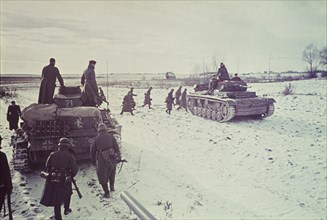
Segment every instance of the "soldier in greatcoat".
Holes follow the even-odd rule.
[[[148,105],[149,109],[151,109],[151,103],[152,105],[151,100],[152,102],[151,93],[152,87],[151,87],[146,91],[148,92],[144,93],[145,97],[144,95],[144,104],[141,106],[144,107],[146,105]]]
[[[165,100],[166,104],[166,109],[167,107],[166,112],[166,113],[170,114],[171,112],[174,101],[174,99],[173,95],[174,89],[170,89],[172,90],[169,92],[167,97],[166,98],[166,102]]]
[[[81,83],[84,87],[82,93],[83,106],[96,106],[97,102],[98,104],[99,94],[98,87],[95,76],[95,66],[96,62],[95,60],[91,60],[90,59],[89,64],[86,70],[85,69],[81,78]]]
[[[188,111],[187,108],[187,97],[186,99],[187,93],[187,89],[185,88],[181,96],[180,106],[176,109],[179,110],[181,108],[185,108],[186,111]]]
[[[227,69],[223,63],[221,63],[217,73],[218,79],[221,81],[225,80],[229,80],[230,79]]]
[[[180,105],[180,99],[182,92],[181,93],[182,87],[183,86],[178,86],[180,87],[176,90],[175,95],[175,103],[176,105]]]
[[[60,74],[59,70],[55,65],[55,60],[56,59],[52,58],[50,59],[50,63],[49,65],[44,67],[42,71],[42,79],[40,88],[39,93],[38,103],[41,104],[52,104],[53,102],[53,98],[56,84],[56,80],[57,78],[60,84],[62,88],[63,86],[64,88],[64,82],[62,77]]]
[[[60,138],[58,145],[59,147],[57,151],[51,153],[47,159],[46,164],[46,168],[49,175],[47,178],[44,189],[41,199],[40,204],[47,206],[54,207],[54,219],[58,220],[62,219],[61,212],[61,204],[64,203],[64,214],[67,214],[71,212],[70,205],[70,200],[72,192],[72,185],[71,178],[77,175],[78,169],[76,162],[74,157],[69,151],[72,145],[68,138]]]
[[[12,182],[9,165],[8,162],[6,155],[6,154],[0,151],[0,214],[5,200],[5,196],[11,194],[13,187]],[[1,144],[2,138],[0,135],[0,150],[1,148]]]
[[[132,94],[130,90],[127,94],[127,95],[124,96],[122,106],[123,104],[122,109],[120,114],[122,115],[125,112],[130,112],[132,116],[133,114],[134,116],[133,111],[133,103],[136,103],[133,100]]]
[[[8,106],[7,115],[7,120],[9,123],[9,129],[11,130],[15,129],[14,130],[18,129],[18,122],[21,115],[21,110],[19,105],[16,105],[15,101],[12,101],[10,106]]]
[[[104,191],[104,197],[109,199],[110,193],[109,195],[108,180],[110,183],[110,192],[115,190],[114,186],[115,182],[116,166],[117,163],[121,158],[119,147],[114,136],[107,132],[107,126],[103,123],[98,124],[98,135],[95,137],[90,150],[91,161],[96,163],[96,168],[98,180],[102,187]]]

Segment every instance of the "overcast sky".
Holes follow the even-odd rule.
[[[96,72],[100,74],[107,72],[107,60],[109,64],[109,72],[119,73],[128,72],[156,73],[172,71],[178,74],[185,74],[194,73],[195,66],[206,66],[212,71],[214,66],[212,60],[214,55],[219,62],[224,61],[230,73],[268,71],[270,62],[270,69],[274,71],[296,70],[301,71],[305,69],[306,65],[302,60],[302,52],[307,45],[313,43],[319,50],[326,45],[326,1],[171,1],[1,1],[1,73],[31,73],[40,74],[42,67],[47,65],[50,57],[56,58],[56,64],[63,75],[81,73],[86,67],[90,59],[97,59]]]

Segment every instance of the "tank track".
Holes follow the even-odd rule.
[[[203,106],[199,105],[200,101],[195,99],[191,99],[188,103],[188,109],[195,115],[212,120],[217,121],[221,123],[226,122],[234,118],[236,112],[235,107],[236,106],[231,106],[226,103],[227,102],[218,101],[217,100],[213,107],[207,104],[209,103],[205,100]],[[195,106],[195,102],[197,102],[199,106]]]
[[[269,104],[267,112],[264,114],[263,114],[262,118],[266,118],[271,116],[272,115],[273,115],[275,109],[274,104]]]

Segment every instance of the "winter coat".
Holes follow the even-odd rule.
[[[98,93],[98,87],[95,76],[94,66],[90,65],[89,65],[87,69],[83,72],[83,74],[81,78],[81,83],[84,87],[82,92],[82,96],[83,102],[85,106],[96,106],[98,99],[99,94]]]
[[[143,95],[145,95],[144,100],[144,105],[151,105],[151,102],[152,100],[150,96],[151,96],[151,89],[150,89]]]
[[[11,194],[13,187],[12,182],[9,165],[8,162],[6,155],[6,154],[0,151],[0,191],[1,195],[10,194]]]
[[[40,203],[46,206],[54,206],[61,205],[71,195],[72,191],[71,181],[53,182],[52,183],[51,178],[48,177],[45,184]],[[75,159],[72,154],[70,154],[67,147],[61,147],[56,151],[51,153],[48,158],[46,162],[46,168],[50,175],[55,170],[65,170],[67,176],[73,177],[77,175],[78,169]]]
[[[42,71],[42,79],[40,87],[39,94],[38,103],[41,104],[52,104],[53,102],[53,98],[56,84],[56,80],[57,78],[59,82],[62,87],[64,86],[64,82],[62,76],[61,76],[58,68],[53,65],[49,64],[49,65],[44,67]]]
[[[180,105],[180,99],[181,95],[182,91],[181,93],[181,88],[178,88],[175,94],[175,97],[176,105]]]
[[[122,112],[132,112],[133,108],[134,105],[135,107],[135,103],[134,100],[131,95],[130,92],[128,94],[124,96],[123,101],[123,107]]]
[[[8,105],[7,116],[7,120],[9,123],[9,128],[10,130],[15,129],[15,131],[18,127],[18,124],[19,118],[21,115],[21,110],[19,105],[10,105],[9,107]]]
[[[181,107],[186,108],[186,101],[187,103],[186,98],[187,92],[184,90],[181,96],[181,100],[180,105]]]
[[[100,184],[107,184],[109,180],[111,173],[116,171],[116,165],[117,159],[120,159],[120,151],[117,143],[115,137],[111,134],[107,133],[107,131],[100,131],[98,135],[95,137],[90,150],[91,161],[96,163],[96,167],[98,180]]]
[[[227,70],[225,66],[221,66],[223,67],[220,67],[217,74],[219,78],[219,80],[229,80],[230,78],[228,74]]]
[[[167,97],[166,100],[166,107],[168,110],[172,110],[173,103],[174,101],[173,92],[171,92],[173,91],[169,92]]]

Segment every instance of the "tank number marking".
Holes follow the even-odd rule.
[[[74,107],[73,102],[73,100],[65,100],[65,103],[67,108]]]
[[[83,123],[81,117],[79,118],[77,118],[75,123],[74,124],[79,128],[83,128]]]

